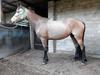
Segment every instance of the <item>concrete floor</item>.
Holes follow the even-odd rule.
[[[41,64],[43,55],[42,56],[43,52],[44,51],[34,50],[30,50],[30,51],[18,53],[18,54],[10,56],[0,61],[0,75],[100,75],[100,59],[99,59],[88,57],[88,61],[87,65],[83,66],[78,60],[77,62],[73,61],[73,58],[72,60],[73,56],[71,55],[69,55],[65,53],[49,53],[49,63],[47,65],[43,65]]]

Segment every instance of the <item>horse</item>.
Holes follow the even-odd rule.
[[[59,20],[52,20],[45,17],[43,17],[35,13],[35,11],[31,9],[29,9],[21,5],[19,6],[18,6],[14,15],[11,19],[11,22],[14,23],[19,22],[17,21],[23,20],[27,18],[31,26],[34,30],[36,33],[37,37],[41,40],[44,50],[43,63],[46,64],[47,64],[49,60],[48,57],[48,40],[60,40],[68,37],[69,36],[70,36],[75,46],[76,52],[75,50],[75,54],[74,58],[76,62],[76,60],[82,61],[80,62],[84,64],[87,62],[85,48],[84,41],[84,37],[86,26],[85,28],[85,23],[77,19],[71,18],[66,19],[61,21]]]

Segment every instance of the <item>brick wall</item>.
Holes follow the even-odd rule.
[[[83,21],[83,23],[84,21],[86,25],[85,40],[85,44],[87,53],[99,55],[100,53],[100,0],[61,0],[57,2],[56,1],[57,8],[57,12],[56,10],[57,14],[56,12],[57,18],[59,20],[63,20],[67,18],[75,18]],[[70,38],[69,36],[68,38],[67,38],[63,40],[58,40],[57,43],[57,51],[62,51],[60,50],[66,51],[70,51],[74,52],[75,50],[74,51],[74,46],[71,39]],[[53,2],[49,2],[49,7],[48,5],[49,11],[49,18],[53,18],[52,13],[53,15]],[[52,45],[52,41],[48,42],[50,43],[49,45]],[[53,46],[49,46],[51,47]],[[51,48],[50,49],[51,51]]]

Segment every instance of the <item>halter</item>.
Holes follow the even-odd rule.
[[[25,24],[27,24],[28,27],[28,21],[25,22],[21,22],[27,20],[27,17],[26,17],[17,22],[12,24],[15,24],[15,26],[11,27],[9,27],[5,25],[8,24],[9,26],[11,24],[5,23],[5,24],[0,23],[0,27],[2,27],[2,28],[6,28],[6,29],[14,29],[17,28],[18,26],[26,26]],[[23,12],[21,14],[19,14],[19,16],[22,15],[25,12],[25,9],[24,8],[22,8],[23,9]],[[20,22],[18,23],[18,22]],[[21,23],[22,23],[22,24]],[[22,25],[23,24],[23,25]]]
[[[13,23],[19,26],[26,26],[27,27],[29,22],[28,21],[27,17],[26,17],[22,19],[17,22]],[[23,15],[25,11],[26,10],[22,7],[21,10],[22,8],[23,12],[17,16]],[[27,25],[24,24],[26,23]],[[25,21],[26,19],[26,22]],[[23,21],[25,22],[22,22]],[[18,24],[18,22],[19,22],[19,23]]]

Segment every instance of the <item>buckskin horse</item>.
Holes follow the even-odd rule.
[[[15,23],[26,18],[27,18],[31,26],[34,30],[36,33],[38,37],[41,41],[44,48],[44,52],[43,63],[46,64],[48,63],[48,40],[58,40],[66,38],[69,36],[70,36],[75,46],[76,52],[75,50],[75,55],[74,59],[76,60],[80,60],[83,64],[85,64],[87,60],[86,57],[85,50],[84,39],[85,29],[85,25],[82,21],[71,18],[69,18],[63,21],[57,21],[59,20],[54,21],[47,18],[41,16],[35,13],[35,11],[31,9],[29,9],[21,5],[17,7],[16,12],[12,18],[11,17],[11,22],[14,23]]]

